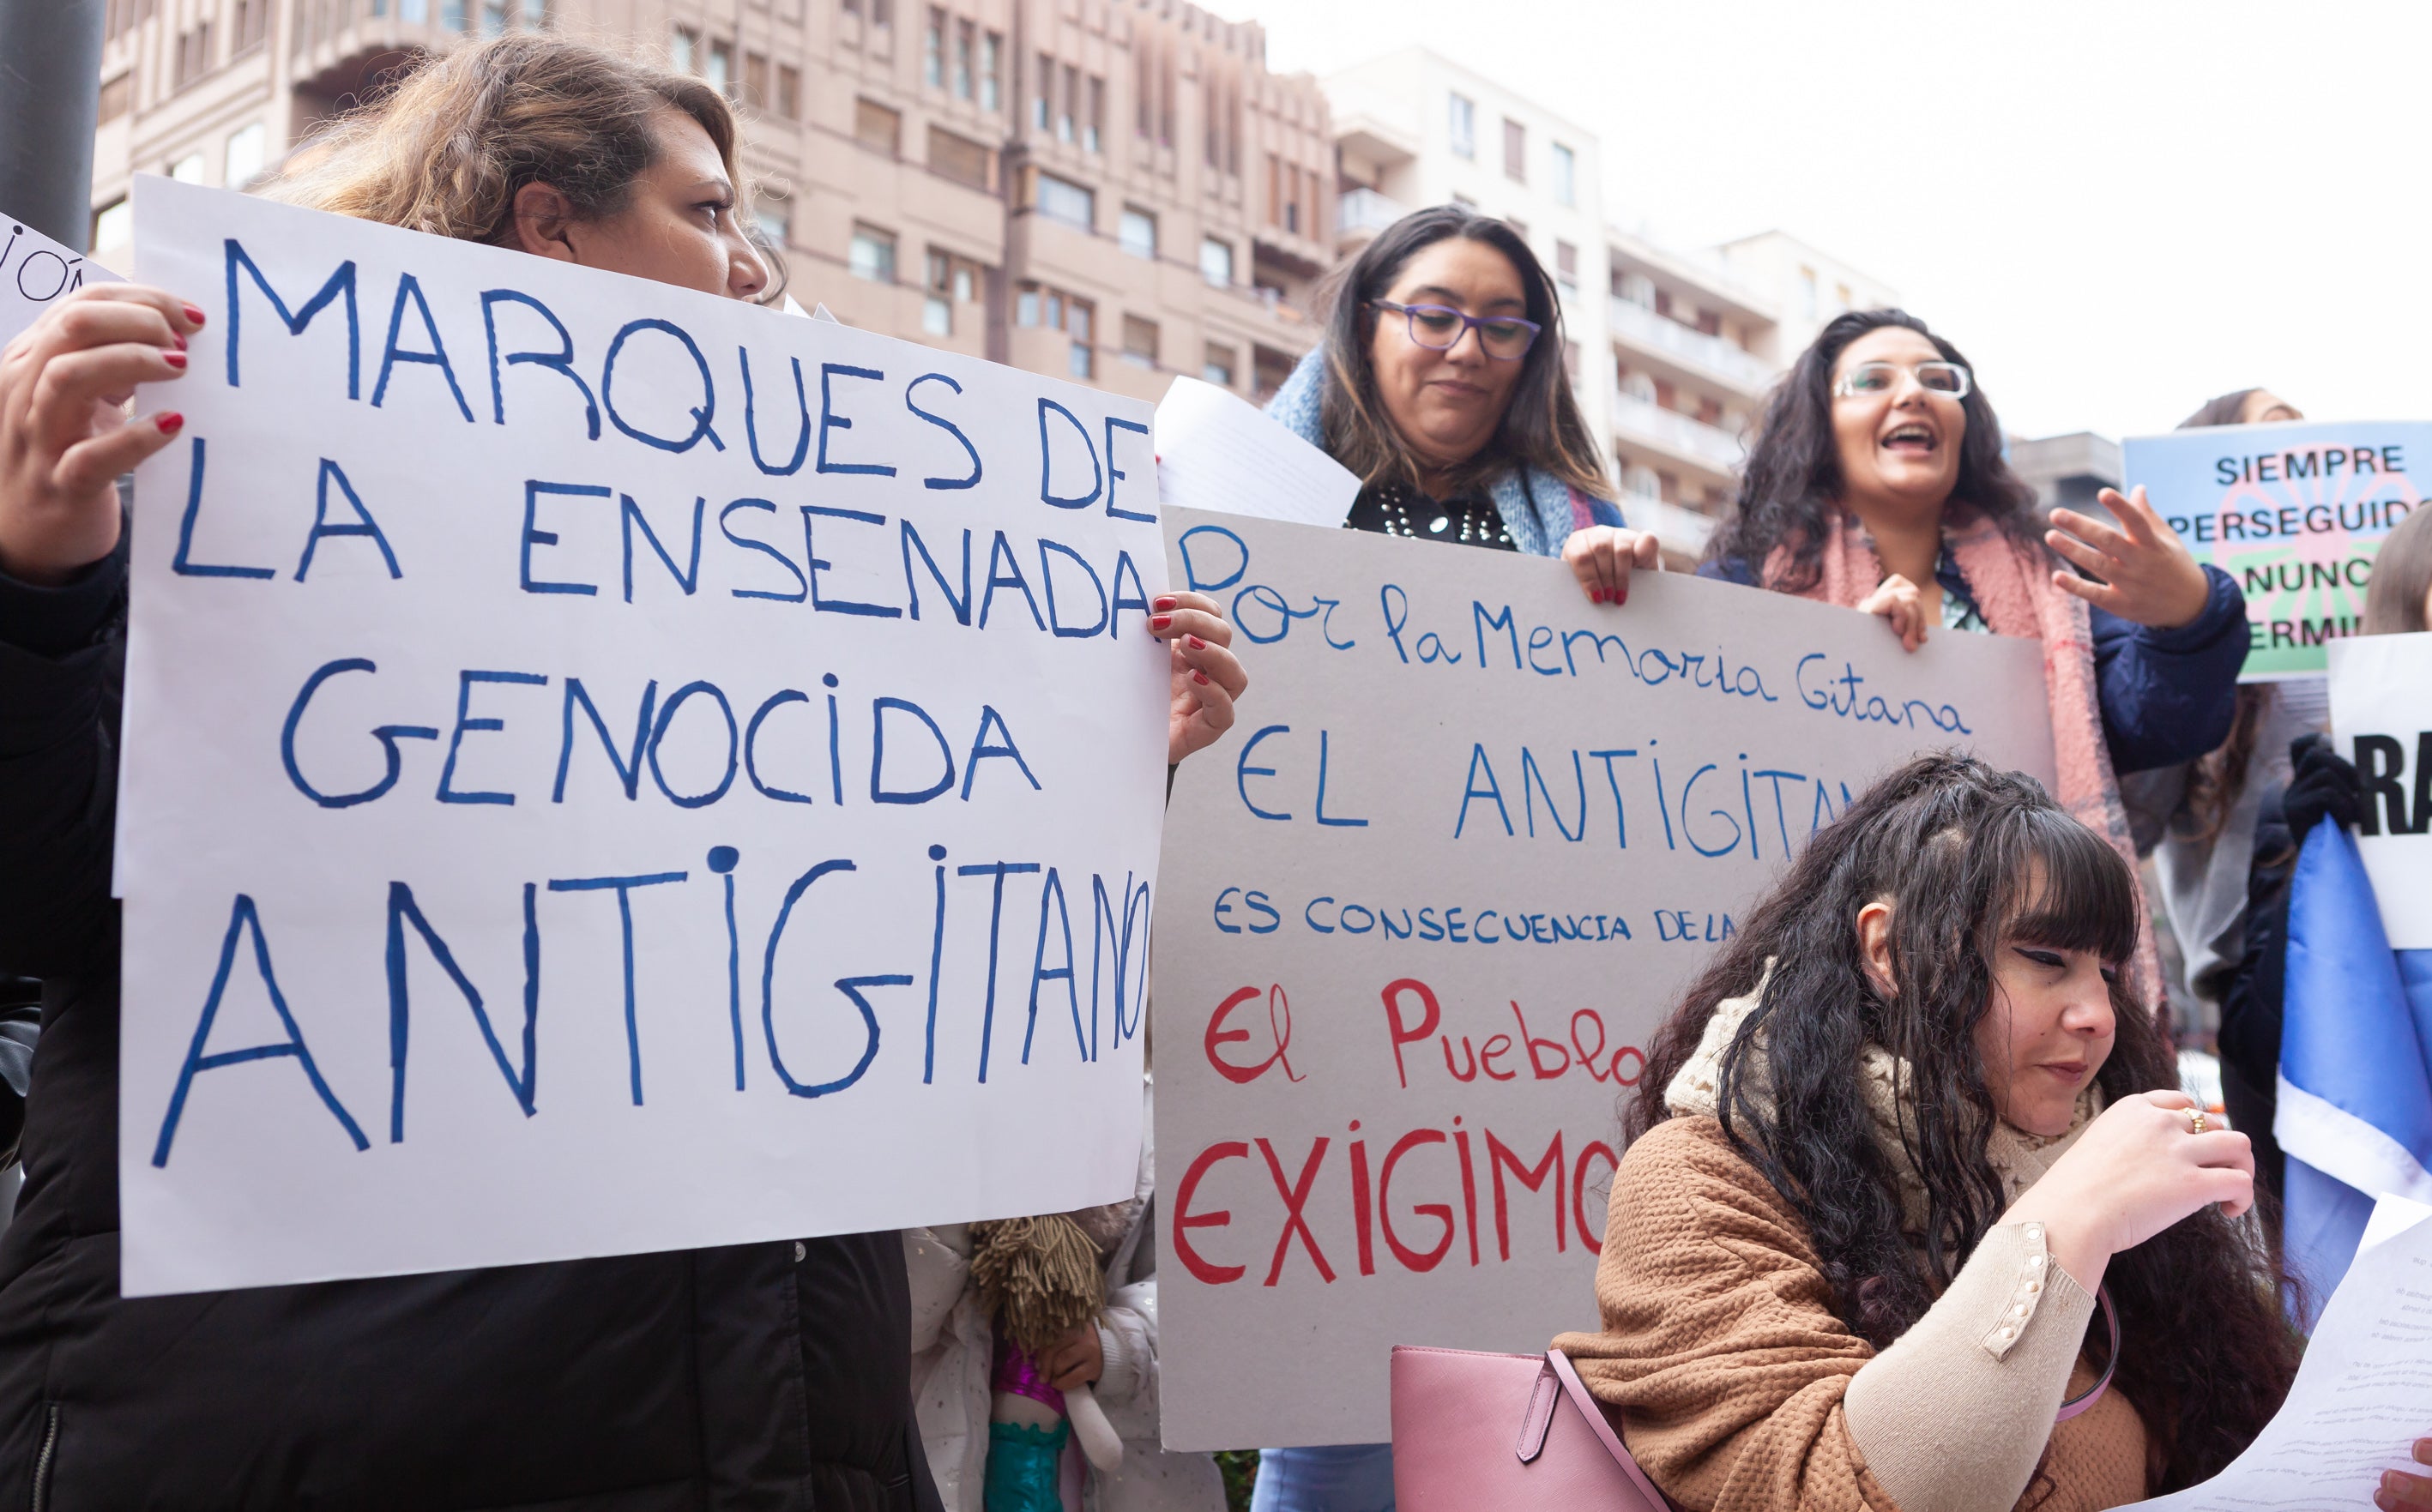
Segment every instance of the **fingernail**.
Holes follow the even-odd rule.
[[[1161,612],[1171,611],[1176,608],[1177,600],[1172,596],[1161,596],[1155,600],[1152,607],[1156,610]]]
[[[1173,615],[1164,613],[1160,613],[1151,617],[1149,624],[1152,629],[1160,630],[1170,628]]]
[[[183,307],[183,311],[189,322],[197,327],[204,325],[207,317],[205,313],[200,308],[188,304]]]
[[[173,333],[173,341],[177,349],[182,351],[186,349],[188,345],[187,338],[183,335]]]
[[[1208,643],[1194,635],[1190,635],[1185,638],[1189,646],[1195,649],[1204,649]]]
[[[183,427],[184,419],[181,413],[171,412],[157,415],[155,424],[163,434],[174,434]]]
[[[162,353],[163,361],[174,369],[183,370],[188,364],[188,355],[182,351],[167,351]]]
[[[1204,685],[1209,683],[1210,679],[1203,672],[1193,670],[1193,677],[1195,681]]]

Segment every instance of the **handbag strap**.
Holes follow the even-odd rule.
[[[1551,1424],[1556,1399],[1566,1396],[1628,1480],[1640,1491],[1649,1508],[1669,1508],[1674,1505],[1646,1475],[1618,1437],[1602,1406],[1588,1390],[1565,1354],[1561,1350],[1548,1350],[1536,1386],[1532,1391],[1520,1448],[1523,1462],[1532,1461],[1543,1449]]]
[[[2108,1323],[2110,1347],[2105,1367],[2100,1378],[2087,1391],[2065,1403],[2058,1411],[2054,1425],[2066,1422],[2090,1409],[2107,1391],[2119,1361],[2121,1340],[2120,1326],[2105,1285],[2098,1288],[2098,1302]]]

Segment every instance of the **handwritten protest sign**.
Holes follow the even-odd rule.
[[[1164,574],[1146,407],[1011,370],[656,284],[146,178],[137,190],[141,277],[208,305],[190,376],[173,391],[187,432],[138,475],[120,874],[127,925],[120,1162],[129,1294],[519,1262],[1056,1211],[1130,1195],[1135,1178],[1146,943],[1162,800],[1166,654],[1143,630]]]
[[[2390,945],[2396,949],[2432,949],[2432,633],[2373,636],[2337,642],[2329,647],[2331,721],[2337,743],[2356,764],[2365,798],[2357,832],[2358,852],[2372,882]]]
[[[0,210],[0,347],[8,343],[42,315],[52,304],[88,283],[125,281],[117,275]]]
[[[2141,486],[2199,562],[2218,565],[2238,581],[2248,604],[2250,641],[2246,681],[2322,674],[2326,643],[2358,633],[2372,562],[2384,537],[2422,500],[2424,469],[2432,468],[2432,423],[2294,423],[2209,428],[2127,439],[2122,449],[2127,483]]]
[[[1170,808],[1156,977],[1163,1435],[1177,1449],[1382,1440],[1388,1435],[1388,1349],[1398,1342],[1533,1352],[1562,1329],[1595,1324],[1591,1282],[1616,1151],[1618,1100],[1639,1087],[1648,1035],[1680,986],[1795,848],[1887,765],[1921,748],[1967,746],[2051,781],[2053,761],[2037,645],[1942,632],[1912,658],[1879,619],[1711,581],[1641,574],[1624,609],[1590,605],[1561,563],[1175,509],[1167,512],[1176,578],[1216,594],[1235,615],[1254,691],[1227,739],[1182,768]]]

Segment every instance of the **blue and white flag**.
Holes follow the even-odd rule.
[[[2285,1245],[2289,1265],[2308,1281],[2317,1301],[2329,1295],[2347,1269],[2379,1193],[2432,1203],[2432,950],[2392,951],[2354,837],[2338,823],[2319,823],[2305,839],[2291,885],[2275,1135],[2287,1155]]]

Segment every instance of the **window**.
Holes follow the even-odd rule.
[[[709,46],[703,76],[706,82],[722,94],[730,94],[733,81],[733,59],[731,46],[723,42],[712,42]]]
[[[480,16],[481,22],[481,34],[485,38],[492,38],[503,35],[507,26],[507,0],[482,0]]]
[[[1718,312],[1702,308],[1696,310],[1695,327],[1702,334],[1720,337],[1722,329],[1721,316]]]
[[[123,198],[96,212],[92,238],[92,250],[96,254],[108,253],[131,244],[131,205],[127,199]]]
[[[1818,296],[1817,278],[1815,270],[1802,266],[1799,270],[1801,307],[1804,316],[1812,321],[1817,316]]]
[[[1527,129],[1521,123],[1506,118],[1503,123],[1504,157],[1504,173],[1512,180],[1525,183],[1527,179]]]
[[[1233,348],[1211,343],[1207,345],[1203,364],[1202,378],[1204,381],[1230,390],[1234,385],[1236,354]]]
[[[1568,242],[1558,240],[1556,244],[1556,271],[1559,283],[1567,290],[1577,292],[1579,287],[1578,248]]]
[[[127,115],[131,100],[131,75],[123,74],[101,86],[98,99],[97,121],[107,123]]]
[[[1002,46],[1002,35],[991,30],[984,36],[980,53],[979,102],[982,109],[991,112],[998,110],[1001,103],[1000,57]]]
[[[1105,78],[1093,75],[1088,81],[1089,108],[1084,126],[1084,146],[1087,151],[1094,154],[1102,151],[1103,130],[1106,92]]]
[[[466,0],[441,0],[439,25],[451,32],[461,32],[466,27]]]
[[[1296,165],[1289,168],[1289,194],[1284,207],[1283,226],[1288,232],[1296,233],[1302,231],[1302,178],[1304,171]]]
[[[1697,400],[1697,419],[1707,425],[1719,427],[1723,420],[1723,408],[1719,401],[1714,398],[1700,395]]]
[[[892,0],[869,0],[870,24],[876,27],[891,27],[892,20]]]
[[[945,41],[946,20],[944,11],[933,7],[928,9],[923,43],[923,83],[932,88],[942,88],[945,83]]]
[[[860,144],[891,157],[901,155],[901,112],[866,98],[859,98],[856,103],[855,139]]]
[[[777,69],[776,109],[779,114],[788,120],[800,119],[801,72],[793,65],[780,64]]]
[[[1852,291],[1847,283],[1836,284],[1835,292],[1836,303],[1836,311],[1846,311],[1853,308]]]
[[[1119,232],[1119,244],[1123,251],[1140,258],[1154,260],[1157,254],[1157,229],[1156,217],[1153,213],[1127,206],[1123,210]]]
[[[1454,156],[1475,160],[1475,103],[1463,95],[1454,92],[1449,97],[1449,147]]]
[[[928,162],[933,171],[954,181],[984,192],[990,188],[993,153],[987,145],[933,125],[928,129]]]
[[[922,318],[923,334],[941,337],[951,336],[953,328],[953,308],[949,294],[952,279],[951,258],[945,253],[933,249],[928,254]]]
[[[1059,108],[1056,118],[1056,137],[1059,142],[1070,143],[1075,140],[1075,115],[1079,106],[1080,76],[1077,68],[1068,64],[1062,70],[1062,92],[1058,99]]]
[[[168,176],[177,181],[191,184],[200,184],[204,182],[204,156],[200,151],[189,153],[171,163],[168,169]]]
[[[1657,402],[1658,396],[1654,381],[1648,375],[1635,371],[1625,373],[1620,383],[1626,396],[1644,404],[1652,405]]]
[[[1551,145],[1553,193],[1557,203],[1566,207],[1575,207],[1577,203],[1576,155],[1571,147],[1558,143]]]
[[[1060,330],[1069,336],[1067,374],[1086,380],[1094,377],[1094,351],[1092,344],[1092,307],[1088,301],[1067,296],[1054,289],[1026,282],[1016,292],[1017,325]]]
[[[768,60],[766,56],[755,52],[746,53],[743,79],[742,104],[756,110],[766,109],[768,102]]]
[[[1055,78],[1055,68],[1051,57],[1042,53],[1037,58],[1037,79],[1033,111],[1034,127],[1044,132],[1050,125]]]
[[[698,42],[696,34],[688,28],[678,26],[671,30],[669,48],[669,65],[675,72],[688,74],[694,71]]]
[[[1039,173],[1036,182],[1036,208],[1044,215],[1086,230],[1094,229],[1094,191],[1051,174]]]
[[[790,242],[790,204],[783,197],[769,196],[761,198],[754,206],[753,219],[759,233],[770,247],[783,248]]]
[[[1614,276],[1615,293],[1628,302],[1651,309],[1655,301],[1656,292],[1650,278],[1642,274],[1617,272]]]
[[[1222,288],[1229,287],[1233,284],[1234,248],[1230,243],[1212,237],[1203,238],[1199,264],[1204,279],[1211,286]]]
[[[263,170],[266,153],[266,126],[261,122],[255,122],[230,134],[227,141],[224,183],[232,188],[243,188]]]
[[[231,38],[231,56],[241,56],[252,49],[261,46],[266,40],[273,0],[236,0],[235,23]]]
[[[211,71],[212,55],[211,23],[204,21],[193,29],[180,34],[177,40],[173,87],[182,88]]]
[[[535,30],[545,29],[547,25],[547,0],[521,0],[522,23],[527,29]]]
[[[1153,369],[1157,365],[1158,343],[1158,328],[1156,322],[1138,316],[1128,314],[1123,317],[1122,356],[1125,362],[1138,367]]]
[[[957,99],[969,100],[973,97],[973,62],[975,29],[971,20],[960,20],[956,24],[953,74],[953,92]]]
[[[857,224],[853,232],[848,260],[850,271],[855,277],[879,283],[894,283],[896,274],[896,241],[892,233]]]

